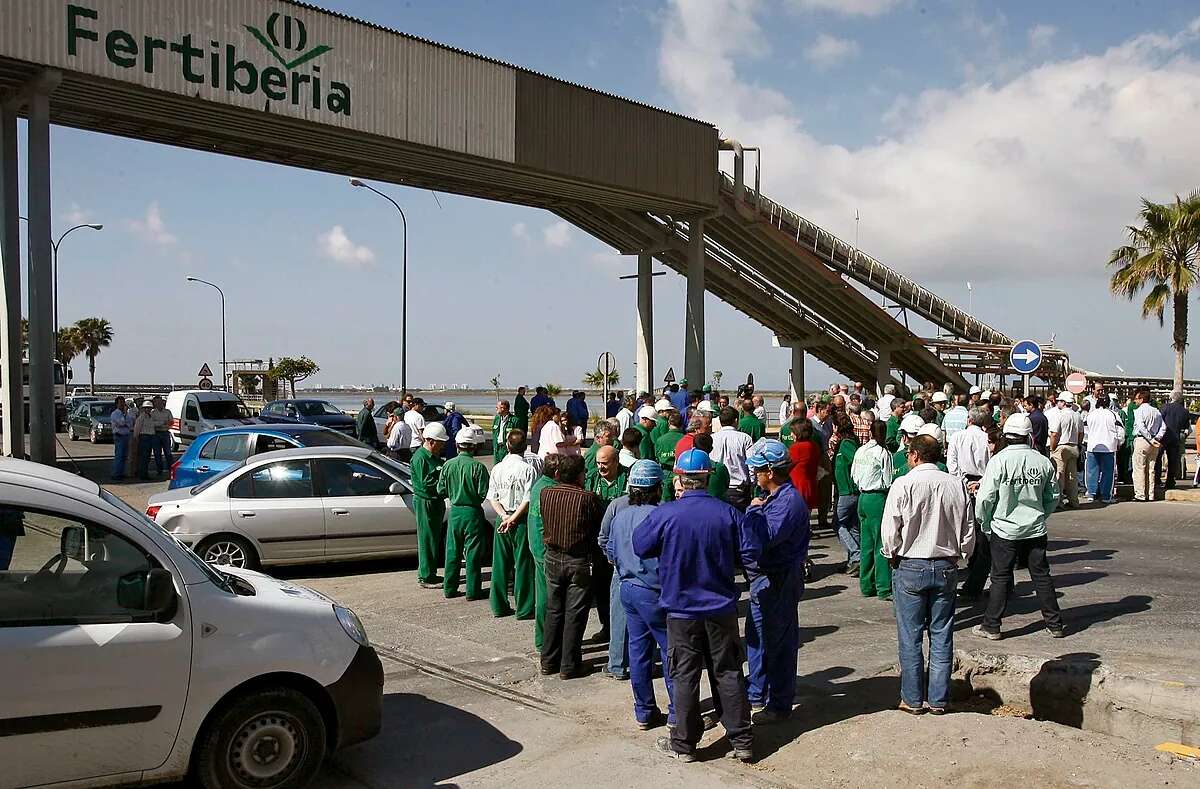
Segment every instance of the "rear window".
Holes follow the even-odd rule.
[[[295,405],[300,413],[305,416],[342,415],[342,411],[330,404],[322,401],[301,401]]]
[[[241,402],[236,400],[215,400],[211,401],[200,401],[199,406],[202,418],[210,420],[239,419],[249,417],[249,412]]]
[[[114,406],[107,403],[93,403],[88,406],[89,415],[93,417],[105,417],[110,415],[112,410],[114,410]]]
[[[340,432],[327,429],[300,432],[294,436],[304,447],[331,446],[351,446],[360,447],[365,445],[355,439]]]

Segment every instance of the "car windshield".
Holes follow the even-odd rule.
[[[361,442],[338,431],[327,429],[305,431],[297,434],[294,437],[307,447],[326,446],[364,446]]]
[[[323,401],[300,401],[296,405],[299,412],[305,416],[340,415],[343,412],[331,404]]]
[[[106,417],[110,415],[112,410],[114,410],[114,406],[108,403],[91,403],[88,407],[88,414],[92,417]]]
[[[118,497],[101,488],[100,492],[101,498],[105,501],[141,523],[150,525],[158,532],[167,536],[180,550],[184,558],[203,573],[211,581],[220,588],[228,592],[233,592],[225,577],[212,568],[174,535],[163,529],[160,525],[132,507]]]
[[[249,417],[249,413],[244,404],[238,400],[226,400],[202,400],[199,404],[201,416],[205,419],[212,420],[240,419]]]

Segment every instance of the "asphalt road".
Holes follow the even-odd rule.
[[[1023,783],[1045,787],[1178,785],[1200,787],[1200,771],[1184,763],[1165,764],[1149,747],[1053,724],[964,712],[939,718],[912,718],[894,710],[897,699],[895,622],[889,604],[859,596],[857,580],[835,572],[844,555],[831,533],[819,532],[811,546],[818,572],[801,605],[802,645],[798,664],[799,708],[788,724],[757,730],[760,763],[747,767],[722,758],[728,748],[718,729],[702,742],[700,764],[683,765],[652,753],[653,740],[666,731],[638,732],[633,726],[629,685],[594,676],[568,682],[539,676],[529,622],[492,618],[486,603],[444,599],[439,592],[416,587],[414,559],[278,568],[275,573],[322,590],[358,611],[383,658],[387,675],[384,731],[378,738],[333,757],[318,785],[325,787],[419,787],[700,786],[990,786]],[[1200,647],[1200,613],[1194,603],[1200,572],[1190,559],[1200,553],[1200,504],[1128,503],[1055,514],[1051,520],[1051,562],[1069,635],[1059,642],[1045,634],[1028,577],[1021,571],[1000,642],[985,642],[968,634],[982,610],[959,608],[955,647],[1042,657],[1095,657],[1121,673],[1200,686],[1194,658]],[[105,483],[111,448],[67,443],[81,473]],[[118,484],[109,488],[137,507],[164,482]],[[584,656],[597,669],[605,663],[606,648],[589,643]],[[599,628],[593,613],[589,635]]]

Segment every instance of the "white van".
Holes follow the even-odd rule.
[[[172,415],[171,432],[174,445],[178,447],[185,441],[191,441],[204,432],[220,428],[255,423],[243,401],[235,394],[223,391],[193,389],[171,391],[166,397],[166,407]]]
[[[56,785],[93,786],[174,780],[190,774],[203,787],[269,788],[301,787],[315,775],[328,751],[373,737],[381,727],[383,668],[356,615],[314,591],[253,572],[209,566],[156,525],[94,483],[44,465],[0,458],[0,675],[4,681],[0,713],[0,787]]]

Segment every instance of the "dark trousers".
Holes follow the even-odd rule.
[[[1172,490],[1176,485],[1177,480],[1183,477],[1182,470],[1182,454],[1179,442],[1165,443],[1155,466],[1155,480],[1162,481],[1162,469],[1165,464],[1167,470],[1164,487]]]
[[[143,434],[138,437],[137,445],[136,474],[139,479],[144,479],[148,477],[149,464],[153,450],[157,446],[158,442],[155,434]]]
[[[597,548],[592,558],[591,603],[595,608],[603,631],[609,634],[610,626],[611,590],[613,567],[597,546]]]
[[[167,431],[157,431],[155,434],[156,442],[154,449],[154,458],[158,473],[161,474],[170,469],[174,462],[173,457],[171,434]]]
[[[1000,631],[1001,622],[1014,581],[1014,570],[1018,563],[1027,564],[1042,611],[1046,626],[1051,629],[1060,629],[1063,625],[1060,611],[1046,553],[1047,536],[1017,540],[1008,540],[993,534],[990,539],[991,557],[991,588],[988,604],[982,625],[985,630],[995,633]]]
[[[745,678],[742,671],[742,660],[737,615],[729,615],[706,619],[684,619],[668,618],[668,670],[673,682],[677,722],[671,733],[671,747],[678,753],[692,753],[703,735],[703,726],[700,705],[700,679],[705,670],[707,659],[711,659],[717,680],[717,691],[722,712],[721,722],[733,747],[740,750],[751,750],[753,738],[750,726],[750,709]]]
[[[582,641],[588,618],[591,589],[591,562],[588,556],[574,556],[547,546],[545,556],[545,567],[547,590],[546,611],[541,654],[542,670],[575,673],[582,671]]]
[[[969,560],[966,577],[963,587],[963,593],[973,597],[979,597],[982,593],[992,568],[992,557],[990,541],[987,535],[975,524],[976,537],[973,552]]]
[[[732,486],[728,489],[726,501],[740,511],[744,511],[748,508],[751,497],[751,487],[748,482],[738,486]]]

